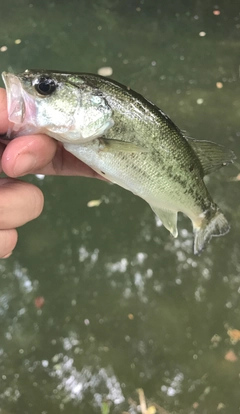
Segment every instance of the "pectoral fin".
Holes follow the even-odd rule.
[[[149,152],[149,150],[131,142],[117,140],[113,140],[104,138],[100,138],[99,141],[99,149],[100,151],[109,152],[125,152],[134,153]]]
[[[201,141],[186,137],[187,141],[191,146],[199,159],[203,169],[203,175],[206,175],[217,170],[218,169],[231,163],[233,163],[236,158],[235,154],[231,151],[222,146],[212,142],[208,141]]]
[[[151,206],[152,209],[162,222],[165,228],[169,230],[172,235],[176,238],[178,236],[177,223],[177,212],[175,212],[168,210],[164,210],[154,206]]]

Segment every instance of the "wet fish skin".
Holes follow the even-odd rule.
[[[195,235],[194,248],[194,253],[199,254],[213,236],[225,235],[229,230],[229,224],[209,194],[203,180],[204,173],[213,171],[221,166],[233,162],[234,155],[216,144],[203,141],[191,140],[185,137],[178,127],[158,107],[135,92],[117,82],[108,79],[95,74],[62,74],[54,72],[39,72],[29,71],[17,76],[22,88],[19,92],[24,102],[26,94],[32,96],[32,100],[39,100],[33,85],[34,80],[45,77],[59,85],[51,95],[40,99],[45,99],[45,107],[56,109],[57,92],[61,90],[61,101],[66,102],[66,112],[74,113],[73,106],[80,107],[79,113],[87,114],[91,110],[92,98],[100,98],[101,103],[100,118],[103,122],[97,131],[88,124],[86,128],[82,117],[81,131],[85,129],[89,134],[77,136],[76,128],[74,139],[72,131],[63,131],[57,124],[57,119],[50,121],[54,127],[53,131],[36,123],[32,127],[22,113],[22,122],[15,125],[14,136],[31,132],[34,126],[36,132],[46,132],[51,136],[63,142],[65,148],[106,178],[133,192],[147,201],[169,231],[177,238],[177,215],[178,211],[185,213],[192,221]],[[11,95],[11,86],[4,74],[8,95]],[[39,116],[41,102],[35,109]],[[68,90],[72,90],[74,99],[70,95]],[[44,113],[39,119],[44,121]],[[82,112],[81,106],[85,106]],[[98,109],[93,115],[97,114]]]
[[[9,118],[14,125],[9,134],[13,138],[22,135],[37,133],[40,131],[49,135],[63,142],[86,142],[102,135],[113,125],[112,115],[112,110],[109,106],[107,101],[99,91],[95,88],[90,87],[84,82],[73,75],[57,73],[52,79],[52,74],[48,74],[41,72],[33,72],[28,70],[19,75],[3,72],[2,75],[7,90],[8,100],[8,110]],[[48,94],[38,89],[41,85],[55,93]]]

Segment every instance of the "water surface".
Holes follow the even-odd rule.
[[[199,258],[192,255],[193,236],[190,221],[179,213],[179,237],[175,241],[161,225],[145,202],[119,187],[92,179],[63,177],[25,178],[41,188],[45,196],[45,207],[42,216],[19,230],[19,243],[12,257],[0,263],[0,413],[9,414],[101,413],[108,405],[110,413],[135,412],[139,402],[137,388],[143,388],[149,405],[154,403],[166,410],[157,409],[157,413],[190,414],[237,414],[240,406],[239,379],[239,344],[230,342],[229,329],[240,329],[240,270],[239,245],[240,193],[239,183],[231,180],[238,174],[238,166],[232,166],[207,178],[207,183],[214,200],[219,204],[231,223],[231,231],[226,237],[215,239]],[[240,27],[239,2],[222,0],[217,6],[212,2],[190,1],[98,0],[94,2],[73,0],[63,2],[1,0],[0,48],[5,45],[8,49],[0,54],[0,69],[18,71],[33,67],[73,71],[97,72],[100,67],[109,66],[113,68],[113,78],[132,87],[157,104],[183,129],[192,137],[211,140],[229,147],[239,156],[240,127],[239,68]],[[87,206],[88,201],[101,199],[102,203],[93,209]]]

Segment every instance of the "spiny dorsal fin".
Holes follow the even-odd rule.
[[[199,159],[203,169],[204,176],[217,170],[222,167],[233,163],[236,158],[235,154],[231,151],[220,145],[209,141],[205,141],[195,140],[191,138],[185,136],[188,142],[191,146]]]

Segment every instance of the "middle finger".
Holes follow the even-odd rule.
[[[18,227],[35,218],[39,216],[42,210],[43,206],[43,195],[41,191],[35,186],[29,183],[24,182],[17,180],[6,178],[2,178],[0,181],[0,229],[10,229]]]

